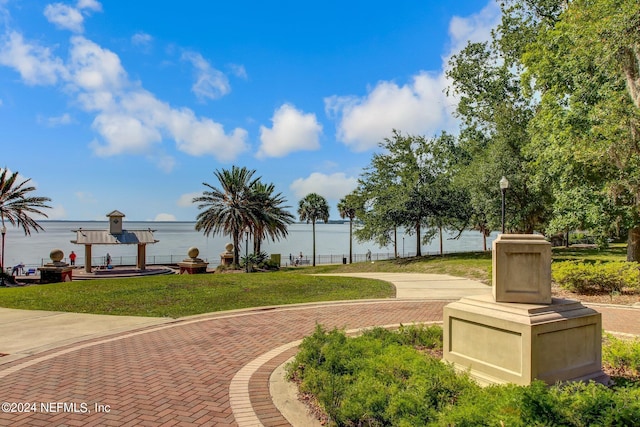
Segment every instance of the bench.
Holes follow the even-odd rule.
[[[30,268],[26,271],[25,275],[28,276],[33,274],[34,275],[36,274],[37,270],[34,268]]]
[[[310,265],[310,260],[306,259],[303,259],[298,261],[298,265]]]

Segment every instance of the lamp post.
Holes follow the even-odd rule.
[[[403,235],[402,242],[402,256],[404,259],[405,255],[405,244],[404,246],[405,241],[405,237]]]
[[[509,187],[509,182],[505,176],[503,176],[500,181],[499,183],[502,195],[502,234],[506,233],[505,232],[505,196],[506,192]]]
[[[248,250],[248,244],[249,228],[248,226],[244,229],[246,237],[245,256],[245,263],[246,273],[250,272],[249,271],[249,267]]]
[[[1,261],[1,269],[0,282],[1,280],[0,286],[5,286],[4,280],[5,268],[4,260],[5,250],[5,238],[6,232],[7,230],[3,223],[1,230],[0,228],[0,230],[2,238],[1,243],[2,248]]]

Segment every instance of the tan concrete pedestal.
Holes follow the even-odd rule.
[[[220,256],[220,265],[225,266],[229,266],[233,264],[233,260],[234,256],[232,251],[233,251],[234,246],[232,243],[228,243],[225,247],[225,252],[221,253]]]
[[[482,384],[501,383],[509,382],[526,386],[536,379],[549,383],[592,379],[602,382],[609,381],[601,369],[601,314],[576,301],[551,298],[551,245],[540,235],[500,235],[493,243],[493,260],[492,295],[468,297],[444,307],[444,340],[443,359],[453,363],[457,369],[466,370]]]
[[[459,370],[469,370],[471,375],[482,384],[503,383],[508,382],[526,386],[536,379],[552,384],[558,382],[594,379],[605,383],[607,379],[601,370],[601,317],[599,313],[574,300],[553,299],[551,304],[544,305],[494,302],[490,295],[464,298],[446,306],[444,310],[444,359],[453,363]]]
[[[50,253],[51,263],[48,263],[43,266],[38,268],[40,272],[40,283],[46,284],[47,283],[56,283],[72,281],[72,274],[73,268],[68,265],[68,264],[61,261],[64,256],[63,252],[59,249],[53,249]]]
[[[184,259],[183,261],[177,263],[180,269],[180,274],[202,274],[207,272],[208,263],[197,257],[199,254],[198,248],[193,247],[188,249],[188,254],[189,258]]]

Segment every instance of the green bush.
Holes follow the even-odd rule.
[[[427,348],[442,347],[442,331],[440,327],[402,326],[396,333],[377,327],[356,338],[347,338],[342,331],[335,330],[327,332],[319,325],[313,335],[304,339],[297,357],[288,367],[290,376],[301,379],[300,391],[312,393],[336,425],[424,425],[435,420],[442,408],[452,404],[464,390],[478,388],[467,376],[456,374],[453,368],[417,351],[414,347]]]
[[[451,366],[420,352],[419,348],[441,346],[441,327],[402,326],[397,332],[375,327],[356,338],[347,338],[343,331],[335,329],[329,332],[318,326],[314,334],[304,339],[297,356],[288,368],[290,375],[299,379],[301,390],[313,394],[329,416],[331,425],[344,426],[399,426],[403,427],[426,426],[576,426],[635,426],[640,418],[640,383],[629,383],[625,386],[608,388],[598,383],[574,383],[549,387],[543,382],[535,382],[529,386],[499,385],[481,388],[466,375],[457,374]],[[638,367],[640,342],[618,340],[608,336],[605,348],[611,347],[611,354],[619,355],[614,359]]]
[[[602,350],[602,359],[604,364],[614,367],[618,370],[630,373],[633,375],[640,376],[640,339],[621,339],[609,334],[605,334],[605,343]]]
[[[608,262],[604,263],[600,262],[593,263],[575,262],[561,262],[552,264],[552,270],[553,280],[560,286],[568,290],[582,294],[593,293],[606,293],[621,292],[624,288],[635,289],[639,288],[640,274],[637,263],[627,262]]]

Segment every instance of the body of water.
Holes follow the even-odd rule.
[[[75,264],[84,265],[84,247],[70,242],[77,236],[71,231],[80,228],[88,230],[108,230],[108,221],[41,221],[44,231],[25,236],[22,230],[7,226],[4,260],[7,267],[23,263],[28,267],[39,266],[49,261],[49,255],[52,249],[57,248],[63,250],[66,262],[72,250],[79,256]],[[208,237],[195,230],[195,222],[138,222],[133,221],[122,224],[125,230],[156,230],[154,235],[158,243],[147,245],[147,264],[178,262],[185,258],[189,248],[195,246],[200,250],[200,257],[215,265],[219,264],[220,254],[231,240],[228,236],[213,235]],[[335,263],[342,262],[342,257],[348,257],[349,247],[349,223],[316,224],[316,251],[318,263]],[[276,242],[264,241],[261,249],[270,254],[275,253],[281,254],[283,264],[289,262],[289,255],[298,256],[302,251],[303,257],[310,259],[312,252],[312,224],[291,224],[287,238]],[[92,245],[93,265],[99,265],[101,260],[109,252],[114,264],[134,264],[137,251],[136,245]],[[475,231],[467,231],[457,240],[451,239],[452,235],[446,235],[443,246],[444,252],[456,252],[479,251],[483,249],[482,235]],[[382,248],[371,242],[357,242],[354,238],[353,245],[353,253],[358,261],[364,260],[367,251],[371,251],[373,260],[393,257],[393,245]],[[406,235],[398,231],[398,255],[411,256],[416,254],[416,235]],[[439,253],[439,242],[437,237],[428,245],[422,245],[422,253]],[[498,233],[493,233],[488,239],[488,248]],[[245,254],[245,242],[243,238],[240,254]],[[248,251],[252,251],[252,243],[250,239]]]

